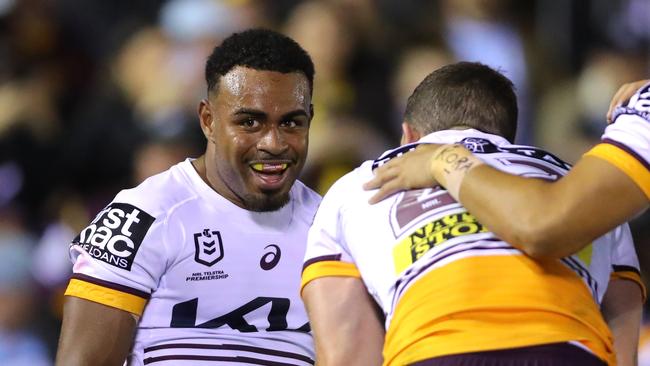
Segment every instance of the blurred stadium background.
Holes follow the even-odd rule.
[[[121,188],[132,186],[188,156],[197,156],[205,147],[198,125],[195,106],[204,95],[203,64],[212,47],[231,32],[254,26],[268,27],[290,34],[312,54],[317,70],[314,101],[316,113],[312,127],[309,159],[302,180],[323,194],[336,178],[361,162],[398,143],[402,109],[414,86],[431,70],[454,60],[481,61],[502,71],[516,83],[521,112],[518,141],[545,147],[572,163],[600,136],[611,96],[622,83],[650,76],[650,0],[315,0],[309,1],[279,0],[0,0],[0,365],[52,365],[61,316],[62,293],[70,273],[67,243]],[[650,215],[646,213],[632,223],[642,267],[650,271]],[[650,365],[650,331],[641,344],[641,364]]]

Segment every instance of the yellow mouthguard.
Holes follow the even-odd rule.
[[[261,171],[263,170],[264,164],[262,163],[256,163],[251,165],[254,170]],[[281,166],[283,170],[287,168],[288,166],[288,164],[286,163],[281,164]]]

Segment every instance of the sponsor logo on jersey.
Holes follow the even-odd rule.
[[[270,244],[263,249],[269,250],[262,257],[260,260],[260,268],[266,271],[268,271],[276,267],[279,262],[281,258],[281,250],[279,246],[274,244]]]
[[[78,245],[94,258],[125,270],[130,270],[136,254],[145,236],[155,219],[145,211],[135,206],[124,203],[112,203],[100,212],[92,222],[72,241],[72,245]]]
[[[426,224],[414,231],[396,245],[393,250],[393,256],[396,273],[400,273],[410,265],[419,259],[426,253],[437,246],[446,242],[452,239],[469,235],[488,232],[488,230],[469,213],[458,213],[444,216],[441,218]]]
[[[194,233],[195,255],[195,261],[209,267],[217,263],[224,257],[224,253],[222,239],[219,231],[216,231],[208,229],[204,229],[202,232]]]
[[[310,332],[310,324],[307,322],[297,327],[288,325],[288,316],[292,301],[288,298],[274,297],[258,297],[227,313],[207,321],[211,315],[205,311],[211,312],[215,311],[207,306],[203,306],[199,315],[199,297],[183,302],[173,305],[170,328],[201,328],[214,329],[226,326],[234,330],[245,333],[267,331],[285,331]],[[262,316],[264,311],[268,311],[268,315]],[[297,305],[302,308],[302,302]]]

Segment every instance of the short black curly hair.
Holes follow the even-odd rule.
[[[257,28],[235,33],[225,39],[220,45],[216,46],[206,62],[205,71],[205,76],[209,93],[218,87],[219,79],[236,66],[242,66],[256,70],[275,71],[283,73],[300,72],[306,76],[309,82],[310,92],[313,91],[314,65],[308,53],[294,40],[282,34],[268,29]]]

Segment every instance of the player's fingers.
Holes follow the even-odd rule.
[[[375,204],[392,195],[402,190],[397,183],[397,178],[381,186],[381,188],[367,201],[371,204]]]
[[[387,182],[393,179],[398,175],[398,171],[395,165],[389,165],[390,162],[374,170],[374,177],[369,181],[363,184],[363,190],[370,190],[379,188]]]
[[[367,191],[368,190],[372,190],[381,187],[384,178],[380,176],[374,176],[372,179],[366,182],[362,185],[362,188]]]

